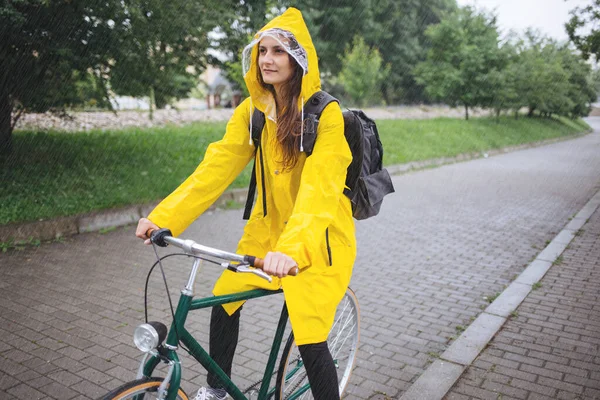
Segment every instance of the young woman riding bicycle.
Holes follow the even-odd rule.
[[[315,143],[310,158],[303,152],[304,130],[303,105],[320,87],[317,55],[301,13],[292,7],[261,29],[243,52],[244,78],[251,96],[236,108],[229,122],[223,139],[209,146],[203,160],[194,173],[152,211],[148,217],[139,221],[136,235],[144,240],[149,229],[169,228],[176,237],[215,201],[251,160],[255,157],[257,186],[261,190],[236,252],[264,258],[264,271],[276,277],[271,283],[257,277],[225,271],[215,284],[213,295],[221,295],[259,288],[275,290],[283,288],[293,332],[307,371],[314,399],[339,399],[336,368],[327,345],[327,336],[332,325],[336,309],[349,284],[356,253],[355,229],[350,201],[343,193],[347,167],[351,163],[352,155],[344,135],[344,123],[341,110],[337,102],[330,103],[321,114]],[[230,375],[239,329],[239,318],[242,302],[215,307],[212,312],[210,330],[210,354],[225,372]],[[263,112],[266,117],[260,147],[256,150],[251,138],[251,119],[255,108]],[[218,378],[208,375],[208,387],[200,390],[196,399],[219,399],[226,397]],[[286,275],[296,266],[300,271],[296,277]]]

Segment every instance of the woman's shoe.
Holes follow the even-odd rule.
[[[216,389],[208,387],[203,387],[198,390],[197,396],[192,400],[221,400],[230,399],[227,393],[224,389]]]

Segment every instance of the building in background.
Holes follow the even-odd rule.
[[[207,108],[224,107],[228,107],[235,108],[241,101],[241,94],[238,90],[234,90],[230,81],[226,79],[224,75],[220,69],[209,65],[200,77],[206,84],[207,89],[206,100]]]
[[[175,109],[196,110],[209,109],[221,107],[235,108],[241,101],[241,93],[233,88],[231,83],[224,76],[222,72],[219,68],[209,65],[206,69],[200,76],[200,82],[194,96],[176,101],[174,104]],[[110,99],[114,110],[149,110],[149,97],[136,98],[129,96],[121,96],[117,95]]]

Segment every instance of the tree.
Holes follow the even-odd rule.
[[[456,0],[382,0],[378,1],[368,0],[358,3],[354,0],[342,0],[334,2],[326,0],[287,0],[280,4],[295,6],[301,9],[306,20],[319,55],[320,70],[327,76],[335,76],[342,67],[341,50],[349,46],[356,35],[363,37],[367,46],[378,48],[384,64],[390,66],[390,73],[381,89],[388,103],[425,101],[426,97],[421,86],[416,83],[412,70],[418,62],[425,60],[429,43],[424,31],[428,26],[438,23],[445,14],[456,10]]]
[[[73,94],[77,92],[77,84],[89,70],[98,70],[108,62],[113,38],[120,33],[122,27],[110,26],[110,19],[123,13],[119,1],[113,0],[92,0],[72,2],[62,1],[22,0],[4,3],[0,6],[0,153],[10,152],[12,131],[22,110],[45,111],[54,107],[64,107],[74,101]],[[94,78],[100,86],[104,87],[101,74],[93,74]]]
[[[574,53],[566,46],[562,46],[559,50],[559,54],[561,58],[563,69],[568,72],[569,76],[568,81],[567,97],[571,100],[571,106],[567,114],[572,118],[587,116],[591,109],[590,104],[596,100],[598,96],[591,67],[581,57]]]
[[[587,59],[593,54],[599,60],[600,50],[600,29],[598,29],[598,22],[600,22],[600,0],[593,0],[591,4],[585,7],[577,7],[570,12],[571,18],[565,25],[565,27],[570,39],[581,52],[584,58]]]
[[[452,106],[461,105],[465,107],[465,119],[469,117],[469,107],[479,106],[488,107],[493,104],[494,91],[498,84],[499,74],[506,64],[506,59],[504,55],[499,49],[499,41],[495,17],[490,17],[482,13],[478,13],[471,8],[467,7],[454,14],[450,15],[439,24],[428,28],[427,34],[431,42],[431,48],[428,53],[427,60],[417,65],[415,72],[418,82],[425,85],[427,93],[434,98],[444,101]]]
[[[425,102],[429,101],[422,85],[418,84],[415,79],[414,68],[419,62],[425,61],[430,47],[430,42],[425,32],[428,27],[439,23],[443,17],[457,10],[456,0],[386,0],[377,2],[377,6],[374,10],[374,31],[367,36],[367,43],[380,49],[385,64],[390,65],[390,73],[386,81],[384,93],[387,103],[406,103]]]
[[[374,48],[370,49],[365,43],[363,37],[355,36],[352,47],[347,47],[343,58],[342,69],[339,76],[339,80],[354,105],[361,107],[381,103],[382,98],[380,88],[383,81],[389,73],[389,67],[382,68],[382,58],[378,50]]]
[[[239,1],[227,0],[226,12],[219,16],[220,25],[214,30],[212,47],[219,49],[219,57],[211,57],[211,64],[218,66],[222,69],[226,78],[231,82],[234,90],[238,90],[248,96],[241,65],[241,56],[243,48],[251,41],[252,35],[266,23],[269,10],[277,9],[277,1],[273,0]]]
[[[493,108],[498,120],[501,112],[505,110],[514,110],[516,119],[518,116],[518,112],[522,106],[521,94],[519,88],[522,71],[517,47],[508,40],[500,49],[507,64],[504,69],[495,69],[489,73],[490,82],[492,85],[491,102],[490,106]]]
[[[131,0],[125,3],[125,10],[121,20],[115,20],[116,25],[124,25],[128,27],[118,38],[118,45],[114,46],[114,64],[110,65],[111,87],[116,93],[141,97],[154,93],[157,108],[162,108],[174,99],[185,97],[198,83],[198,76],[206,67],[208,60],[207,50],[211,44],[208,34],[218,25],[222,13],[226,12],[223,2],[215,0],[194,1],[178,0],[171,1],[153,0]]]
[[[519,56],[516,61],[519,65],[519,73],[518,78],[515,82],[517,92],[523,106],[529,109],[528,115],[533,117],[536,111],[546,116],[554,113],[561,114],[568,108],[568,87],[569,73],[563,67],[556,42],[546,37],[541,36],[538,31],[528,30],[524,39],[518,45]]]
[[[226,75],[231,82],[234,90],[239,91],[243,97],[247,97],[250,95],[247,87],[244,80],[243,71],[241,62],[225,62],[224,65],[224,70],[226,71]]]
[[[529,107],[529,116],[540,114],[544,116],[559,115],[569,116],[573,118],[586,115],[589,111],[589,103],[595,99],[596,92],[590,67],[582,58],[566,45],[561,45],[533,30],[528,30],[524,38],[505,43],[501,51],[507,51],[509,64],[502,72],[502,83],[496,92],[497,96],[495,109],[511,109],[518,110],[523,107]]]
[[[600,69],[596,68],[593,68],[595,69],[591,72],[591,76],[590,78],[596,93],[596,97],[600,94]]]
[[[96,92],[104,93],[104,101],[108,99],[108,85],[118,93],[136,95],[154,94],[158,105],[163,106],[171,100],[185,95],[197,84],[197,77],[210,59],[206,49],[212,44],[207,34],[218,25],[220,15],[229,15],[228,2],[216,0],[189,1],[181,0],[166,2],[155,0],[90,0],[68,1],[21,0],[3,3],[0,7],[0,152],[10,152],[12,130],[21,111],[43,111],[71,106],[83,100],[77,96],[86,80],[93,79]]]

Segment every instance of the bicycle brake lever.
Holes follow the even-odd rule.
[[[261,270],[256,268],[251,268],[247,265],[237,265],[232,268],[236,271],[234,272],[247,273],[251,273],[256,275],[266,280],[270,283],[272,282],[272,277]],[[227,264],[228,269],[233,269],[231,268],[231,264]]]

